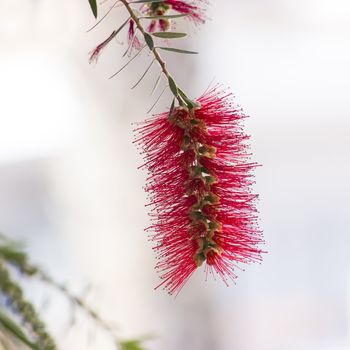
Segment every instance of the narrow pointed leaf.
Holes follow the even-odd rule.
[[[110,79],[114,77],[119,73],[127,66],[137,57],[139,56],[139,55],[146,46],[146,45],[144,46],[138,51],[136,55],[135,55],[123,66],[115,73],[108,78]]]
[[[89,3],[92,11],[95,18],[97,18],[97,4],[96,0],[89,0]]]
[[[154,32],[156,33],[152,33],[152,35],[159,38],[168,39],[182,38],[188,35],[186,33],[172,32]]]
[[[156,105],[166,90],[166,89],[170,86],[166,85],[159,96],[156,100],[155,102],[147,112],[148,113],[150,113]]]
[[[174,80],[170,75],[168,78],[168,80],[170,89],[175,97],[179,96],[178,95],[178,89],[176,84]]]
[[[106,41],[110,42],[125,26],[129,21],[130,18],[129,18],[115,31],[113,31],[111,35],[109,35],[111,36],[107,38]]]
[[[153,3],[158,2],[164,2],[164,0],[138,0],[134,1],[130,1],[129,4],[136,3],[148,3],[153,2],[151,3],[155,2]]]
[[[200,104],[195,101],[193,101],[187,98],[185,101],[187,106],[189,109],[200,108],[201,106]]]
[[[175,98],[174,96],[169,112],[169,117],[171,117],[174,109],[175,107]]]
[[[162,75],[163,72],[161,71],[158,77],[152,90],[151,95],[152,96],[157,88],[160,82]]]
[[[153,39],[150,34],[146,33],[144,33],[144,37],[147,44],[150,50],[152,51],[154,47],[154,43]]]
[[[140,18],[142,19],[170,19],[186,17],[189,15],[187,14],[177,14],[175,15],[162,15],[146,16]]]
[[[107,12],[97,23],[88,30],[86,31],[89,32],[102,22],[113,9],[115,6],[120,0],[117,0]]]
[[[39,350],[39,349],[33,342],[29,340],[20,327],[11,319],[5,314],[4,313],[0,311],[0,325],[10,333],[11,333],[14,338],[20,341],[24,344],[31,349],[35,350]]]
[[[113,31],[109,37],[95,48],[92,52],[89,60],[90,62],[94,61],[98,61],[97,60],[102,50],[113,40],[124,27],[129,21],[130,18],[128,18],[118,29]]]
[[[118,34],[126,25],[129,21],[130,19],[130,17],[124,22],[123,23],[116,31],[116,34]]]
[[[180,96],[184,101],[189,109],[197,108],[201,106],[200,105],[199,103],[188,98],[186,94],[179,88],[178,87],[178,92]]]
[[[185,54],[198,54],[198,52],[190,51],[176,48],[166,47],[156,47],[162,50],[178,53]]]
[[[187,98],[187,96],[182,89],[178,88],[178,91],[181,97],[183,98]]]
[[[142,80],[146,75],[148,71],[149,71],[153,64],[155,60],[154,58],[152,61],[145,71],[140,78],[136,83],[131,89],[134,89]]]

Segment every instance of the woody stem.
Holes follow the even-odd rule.
[[[148,34],[143,27],[139,18],[133,10],[127,0],[120,0],[126,8],[130,15],[131,19],[135,22],[136,26],[141,33],[142,33],[143,37]],[[171,76],[167,68],[166,62],[163,60],[158,51],[156,47],[151,48],[153,49],[150,48],[150,50],[159,64],[163,73],[166,77],[168,80]],[[180,105],[182,106],[183,102],[180,97],[180,96],[176,97]]]

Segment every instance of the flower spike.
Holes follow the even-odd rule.
[[[151,111],[169,87],[173,101],[169,111],[152,117],[141,124],[136,130],[136,143],[141,147],[144,158],[143,168],[147,169],[149,176],[145,189],[149,196],[150,214],[152,223],[148,230],[159,258],[156,267],[160,274],[162,281],[157,288],[161,286],[171,294],[177,294],[198,267],[204,265],[205,274],[218,274],[226,285],[237,277],[235,272],[241,263],[260,262],[262,250],[258,246],[263,243],[262,234],[257,225],[256,195],[251,192],[253,181],[252,171],[259,165],[250,161],[249,148],[247,144],[249,137],[242,132],[242,121],[245,117],[241,110],[234,105],[231,94],[217,87],[205,92],[199,99],[193,100],[186,94],[171,74],[166,63],[161,56],[160,51],[167,51],[179,54],[196,54],[197,52],[174,47],[159,46],[157,42],[162,39],[179,39],[187,34],[168,30],[171,19],[185,17],[197,24],[204,22],[203,0],[132,0],[119,0],[129,14],[129,18],[118,31],[128,22],[128,36],[129,46],[124,55],[136,47],[137,53],[112,76],[113,77],[128,65],[146,48],[154,58],[133,87],[137,86],[151,69],[153,62],[157,63],[161,72],[156,81],[152,93],[156,90],[162,74],[167,82],[160,95],[147,113]],[[100,51],[115,37],[114,31],[109,38],[94,50],[91,59],[96,59]],[[137,4],[141,4],[138,12],[133,7]],[[144,26],[143,20],[148,20],[148,26]]]
[[[233,106],[230,94],[214,88],[195,101],[201,106],[191,109],[183,107],[174,107],[170,113],[163,113],[152,117],[136,130],[137,140],[143,151],[145,162],[143,166],[148,170],[149,176],[146,190],[150,196],[152,224],[148,230],[152,232],[152,240],[159,259],[156,267],[160,272],[162,281],[160,285],[171,294],[178,293],[194,271],[204,263],[207,273],[217,272],[226,284],[228,279],[236,279],[235,268],[239,263],[247,263],[261,260],[261,250],[257,247],[262,241],[261,233],[257,227],[255,201],[257,197],[249,191],[253,181],[251,172],[258,164],[249,162],[249,156],[245,142],[248,138],[241,130],[241,121],[245,117],[241,111]]]

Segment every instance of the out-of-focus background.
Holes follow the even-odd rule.
[[[176,299],[153,289],[158,280],[153,268],[154,255],[143,229],[149,224],[142,188],[146,174],[136,170],[142,159],[132,144],[132,122],[142,120],[152,101],[149,94],[156,76],[156,68],[135,91],[130,90],[150,58],[145,54],[115,79],[108,79],[124,62],[121,57],[126,47],[125,32],[107,48],[96,66],[88,64],[88,52],[111,33],[126,16],[124,9],[116,9],[91,33],[85,31],[95,23],[87,0],[1,0],[0,23],[0,230],[12,237],[24,240],[35,262],[39,263],[53,276],[80,294],[91,281],[87,298],[107,319],[116,322],[121,335],[129,336],[153,333],[156,338],[148,344],[149,349],[186,350],[337,350],[350,349],[350,238],[349,233],[350,153],[350,2],[345,0],[217,0],[210,6],[207,25],[197,29],[188,27],[192,37],[181,46],[201,51],[196,57],[165,55],[171,70],[183,86],[195,96],[200,95],[213,79],[233,88],[237,101],[251,117],[246,122],[255,160],[264,165],[257,170],[255,191],[260,193],[261,226],[265,234],[267,254],[262,265],[253,265],[240,272],[237,284],[227,288],[219,280],[204,282],[204,271],[198,271]],[[82,319],[69,331],[69,310],[61,299],[34,286],[26,291],[45,312],[45,316],[63,349],[112,349],[109,341]],[[169,96],[165,95],[156,109],[161,110],[169,106]],[[100,11],[109,9],[105,3]]]

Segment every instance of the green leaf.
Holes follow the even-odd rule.
[[[159,74],[159,75],[152,90],[151,95],[153,95],[158,86],[162,76],[163,72],[161,71]]]
[[[125,68],[137,57],[138,57],[143,50],[146,46],[145,44],[130,60],[115,73],[108,78],[110,79],[114,77],[118,74]]]
[[[137,82],[133,85],[131,89],[134,89],[142,80],[146,75],[151,68],[153,64],[155,61],[155,59],[153,59],[150,64],[142,75]]]
[[[123,23],[115,32],[116,32],[115,36],[116,35],[129,23],[130,17],[124,22]]]
[[[23,273],[29,276],[34,275],[38,271],[36,267],[29,265],[28,261],[28,257],[26,253],[22,250],[23,246],[18,242],[12,241],[4,237],[0,237],[0,257],[9,263],[17,268]]]
[[[108,14],[111,10],[105,14],[94,26],[90,28],[87,32],[89,32],[95,28]],[[129,21],[130,20],[130,16],[121,26],[118,30],[114,31],[114,33],[115,31],[117,35]]]
[[[150,34],[146,33],[144,33],[144,37],[147,44],[150,50],[152,51],[154,47],[154,43],[153,39]]]
[[[159,96],[158,97],[154,103],[151,107],[147,112],[147,114],[150,113],[159,101],[162,96],[168,87],[168,85],[166,85]]]
[[[156,47],[162,50],[178,53],[185,54],[198,54],[198,52],[190,51],[176,48],[166,47]]]
[[[16,339],[26,345],[31,349],[36,350],[41,350],[31,341],[30,341],[20,327],[11,319],[5,314],[4,313],[0,311],[0,325]]]
[[[117,0],[112,6],[100,20],[93,26],[88,30],[86,31],[89,32],[101,23],[108,15],[114,8],[115,6],[119,1],[120,0]]]
[[[177,14],[175,15],[162,15],[146,16],[140,18],[142,19],[170,19],[186,17],[189,15],[187,14]]]
[[[187,106],[189,109],[200,108],[201,106],[200,104],[187,98],[185,101]]]
[[[134,339],[136,340],[132,340],[122,341],[120,344],[120,346],[122,350],[144,350],[144,348],[142,345],[140,340]]]
[[[168,39],[182,38],[188,35],[186,33],[172,32],[154,32],[156,33],[152,33],[152,35],[159,38]]]
[[[95,18],[97,18],[97,4],[96,0],[89,0],[89,3],[92,11]]]
[[[138,0],[134,1],[130,1],[129,4],[136,3],[151,3],[156,2],[154,3],[159,2],[164,2],[164,0]]]
[[[200,107],[200,104],[195,101],[193,101],[187,97],[187,96],[179,87],[178,92],[180,96],[184,101],[189,109],[197,108]]]
[[[175,107],[175,98],[173,98],[171,106],[169,112],[169,117],[171,117]]]
[[[178,95],[178,89],[176,84],[174,80],[170,75],[168,78],[168,80],[170,89],[175,97],[179,96]]]
[[[182,89],[179,88],[178,91],[179,89],[179,93],[181,97],[183,97],[187,98],[187,96]]]

